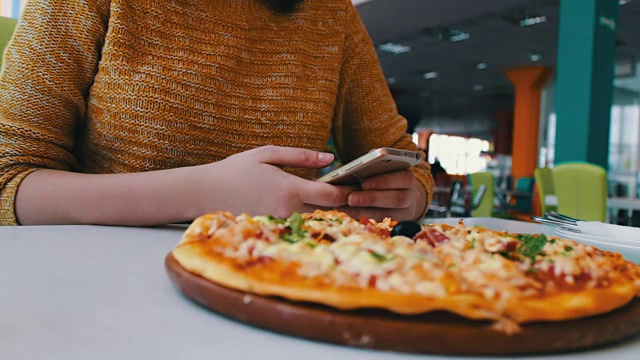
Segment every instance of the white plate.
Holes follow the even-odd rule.
[[[574,234],[582,238],[606,243],[610,243],[619,245],[635,247],[640,247],[640,242],[636,240],[630,240],[627,238],[622,238],[618,236],[608,236],[600,234],[596,234],[581,230],[577,228],[571,227],[558,227],[557,229],[566,234]]]
[[[592,235],[588,235],[579,233],[562,228],[556,228],[555,231],[558,236],[564,238],[571,239],[584,244],[593,246],[599,249],[609,251],[621,253],[626,259],[634,262],[640,264],[640,247],[636,246],[626,245],[617,243],[615,239]]]
[[[577,221],[577,228],[584,234],[608,237],[614,238],[617,240],[621,240],[635,244],[640,246],[640,228],[629,226],[625,226],[592,221]]]

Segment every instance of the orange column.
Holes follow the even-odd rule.
[[[524,67],[511,69],[507,71],[507,75],[515,88],[515,98],[513,132],[512,161],[512,175],[514,180],[523,177],[533,177],[534,170],[537,166],[539,127],[541,96],[542,89],[552,73],[552,69],[545,67],[539,66],[537,67]]]

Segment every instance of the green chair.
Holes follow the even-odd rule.
[[[534,172],[535,183],[537,184],[540,203],[541,210],[542,214],[552,211],[557,211],[557,206],[554,204],[549,204],[549,197],[555,196],[552,171],[550,168],[536,168]],[[554,201],[555,204],[558,201]]]
[[[5,49],[12,37],[18,20],[12,18],[0,17],[0,68],[3,61],[3,57]]]
[[[605,221],[607,209],[607,175],[605,169],[597,165],[586,163],[564,163],[552,169],[553,183],[558,203],[557,208],[558,212],[572,217],[587,221]]]
[[[493,174],[490,172],[480,172],[467,175],[472,191],[472,210],[471,215],[474,217],[491,217],[493,213],[493,202],[495,195],[495,182]]]

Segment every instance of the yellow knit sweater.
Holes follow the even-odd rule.
[[[306,0],[293,14],[281,15],[271,12],[258,0],[41,0],[28,2],[6,54],[0,80],[0,224],[17,224],[14,207],[18,185],[31,171],[46,168],[89,173],[138,172],[203,164],[218,161],[233,154],[268,144],[326,151],[328,138],[332,135],[341,161],[346,162],[376,147],[385,146],[416,149],[406,132],[406,121],[398,114],[385,82],[370,38],[350,0]],[[425,162],[415,169],[416,176],[430,194],[433,184]],[[311,179],[316,173],[297,169],[290,171]]]

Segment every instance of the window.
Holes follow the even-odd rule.
[[[475,138],[468,138],[436,134],[432,134],[429,139],[428,162],[433,163],[437,158],[448,174],[466,174],[484,171],[487,169],[487,163],[490,159],[482,153],[490,151],[491,144],[486,140]]]
[[[13,18],[18,19],[20,16],[23,8],[27,1],[28,0],[2,0],[0,8],[0,16]]]

